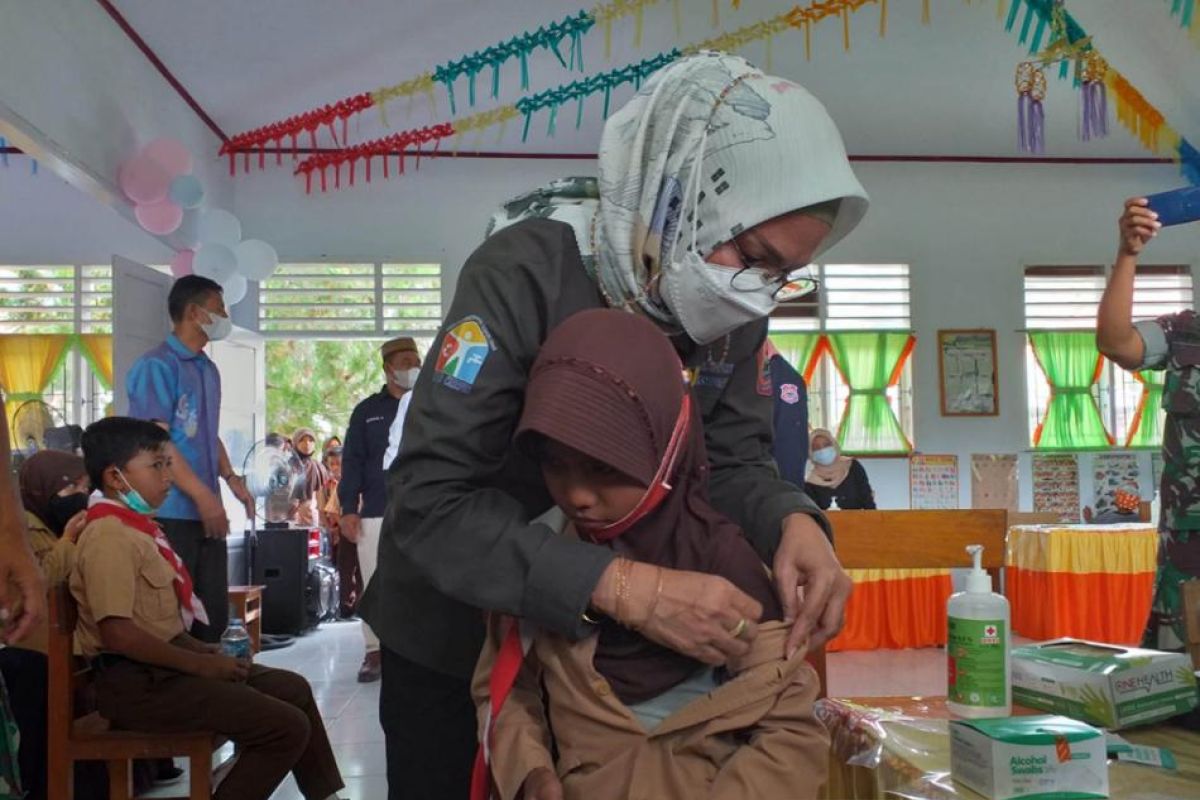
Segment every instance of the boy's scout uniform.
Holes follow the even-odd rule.
[[[305,678],[290,672],[254,665],[245,683],[196,677],[104,652],[98,624],[109,617],[128,618],[144,632],[166,643],[185,632],[174,584],[176,571],[159,552],[153,537],[125,525],[113,516],[91,521],[81,535],[69,587],[80,608],[75,641],[95,669],[99,712],[117,728],[163,733],[208,730],[227,736],[239,746],[238,761],[213,796],[219,800],[250,800],[269,797],[288,772],[293,770],[302,793],[309,797],[328,797],[343,786],[320,715]]]

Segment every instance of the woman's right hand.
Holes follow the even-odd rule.
[[[757,633],[757,624],[763,612],[761,604],[724,578],[702,573],[667,569],[635,562],[630,567],[628,599],[622,601],[620,617],[616,613],[616,580],[618,561],[613,561],[605,571],[593,596],[593,606],[624,624],[634,627],[647,638],[670,649],[711,665],[724,665],[730,658],[745,655]],[[657,590],[661,574],[661,591]]]
[[[1123,214],[1119,220],[1120,238],[1119,251],[1121,255],[1132,256],[1139,255],[1148,241],[1155,237],[1162,226],[1157,220],[1157,214],[1150,209],[1146,198],[1130,198],[1125,203]]]
[[[563,787],[555,773],[550,769],[543,767],[539,767],[530,772],[523,783],[523,800],[563,800]]]

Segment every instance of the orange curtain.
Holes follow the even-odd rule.
[[[854,583],[854,590],[847,605],[845,624],[841,632],[827,647],[828,651],[919,648],[946,644],[946,603],[953,590],[950,571],[945,569],[849,569],[848,573]]]
[[[1042,527],[1016,526],[1009,531],[1006,578],[1014,632],[1039,641],[1066,636],[1123,645],[1139,643],[1151,609],[1159,536],[1152,526]]]

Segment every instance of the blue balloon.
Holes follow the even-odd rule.
[[[171,201],[185,209],[193,209],[199,207],[204,199],[204,191],[200,181],[194,176],[189,174],[175,177],[170,184],[168,195]]]

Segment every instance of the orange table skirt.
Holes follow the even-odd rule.
[[[1125,645],[1140,643],[1152,603],[1158,541],[1157,531],[1149,525],[1118,526],[1014,526],[1009,530],[1006,577],[1007,594],[1010,600],[1014,633],[1037,640],[1068,637]]]
[[[827,647],[829,651],[919,648],[944,645],[946,641],[946,602],[953,590],[950,571],[945,569],[852,569],[847,571],[854,583],[854,590],[847,605],[845,626],[841,632]]]
[[[1011,604],[1013,629],[1018,635],[1037,640],[1071,637],[1122,645],[1137,645],[1141,640],[1151,607],[1155,573],[1114,574],[1110,573],[1077,574],[1041,571],[1012,567],[1007,570],[1008,594]]]

